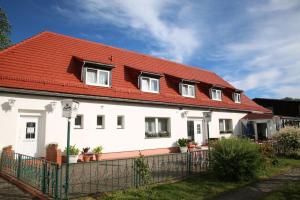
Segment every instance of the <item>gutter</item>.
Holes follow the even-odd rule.
[[[85,95],[78,94],[62,93],[45,91],[31,90],[22,89],[10,88],[0,87],[0,92],[6,92],[6,93],[31,95],[42,96],[54,97],[69,98],[85,100],[91,100],[112,101],[116,102],[135,103],[153,105],[159,105],[170,106],[175,107],[173,106],[184,108],[182,107],[191,108],[195,108],[193,109],[200,108],[206,110],[224,111],[245,112],[255,112],[252,110],[242,110],[238,109],[222,108],[218,108],[210,106],[199,106],[187,104],[173,103],[161,102],[155,101],[139,100],[122,98],[112,97],[101,96]]]

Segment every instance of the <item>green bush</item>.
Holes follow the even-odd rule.
[[[286,127],[282,129],[274,136],[274,138],[277,143],[277,149],[278,153],[284,156],[292,157],[299,156],[300,146],[300,130],[299,128],[291,127]]]
[[[228,139],[222,139],[216,142],[213,146],[211,153],[211,163],[213,172],[215,175],[223,180],[237,181],[244,180],[249,180],[253,179],[256,175],[261,166],[262,162],[259,146],[247,139],[230,138]]]
[[[263,167],[265,168],[269,166],[278,164],[278,160],[276,156],[276,151],[272,144],[270,143],[264,143],[260,144],[260,150],[262,158],[263,163]]]
[[[179,140],[178,138],[177,144],[181,147],[186,147],[188,143],[188,139],[184,138],[180,138]]]

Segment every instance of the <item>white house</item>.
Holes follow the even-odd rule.
[[[63,150],[66,145],[67,119],[62,117],[61,100],[71,98],[79,102],[78,116],[72,120],[71,129],[71,144],[76,144],[79,148],[103,145],[105,153],[129,152],[129,154],[141,150],[148,150],[154,152],[164,152],[169,151],[176,146],[177,138],[190,138],[201,144],[205,144],[207,140],[207,131],[209,130],[210,138],[219,138],[241,133],[240,119],[249,113],[269,113],[270,111],[258,105],[244,95],[242,91],[234,87],[214,73],[201,69],[97,43],[74,38],[50,32],[43,32],[0,52],[0,122],[1,126],[0,137],[0,148],[11,144],[17,152],[34,156],[45,156],[46,145],[50,143],[58,143]],[[211,112],[212,116],[211,122],[207,123],[203,119],[203,112]]]

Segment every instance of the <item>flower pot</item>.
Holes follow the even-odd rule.
[[[69,155],[69,163],[77,163],[78,157],[78,155]]]
[[[98,161],[101,159],[101,154],[95,154],[95,158],[97,162]]]
[[[83,161],[85,162],[89,162],[90,160],[90,155],[83,155]]]
[[[180,147],[181,154],[182,153],[186,153],[188,149],[187,147]]]

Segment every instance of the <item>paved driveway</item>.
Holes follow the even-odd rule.
[[[30,200],[34,199],[31,195],[24,192],[14,185],[8,182],[4,179],[1,176],[0,179],[0,199],[3,200]]]

